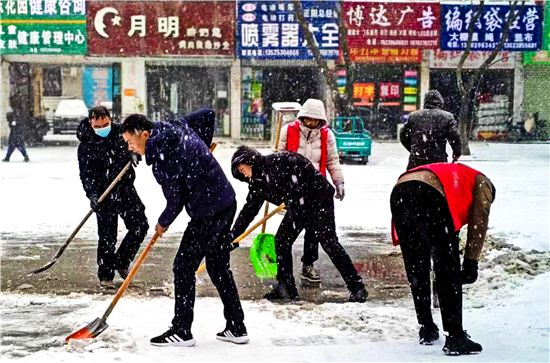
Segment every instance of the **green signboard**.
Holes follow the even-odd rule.
[[[524,53],[524,64],[550,64],[550,56],[549,51],[540,51],[538,52],[528,52]]]
[[[545,7],[544,14],[543,36],[542,43],[542,50],[550,51],[550,2],[547,2]]]
[[[416,103],[417,101],[417,97],[415,96],[410,96],[406,95],[408,96],[404,96],[404,101],[402,102],[407,103]]]
[[[86,54],[87,50],[86,15],[86,0],[9,0],[0,2],[0,54]]]

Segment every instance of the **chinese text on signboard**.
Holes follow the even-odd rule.
[[[0,53],[5,54],[86,54],[86,44],[87,40],[86,29],[86,0],[26,0],[22,1],[8,0],[0,2],[0,15],[1,19],[0,34]]]
[[[232,56],[234,51],[233,40],[235,12],[234,2],[185,2],[177,1],[156,2],[152,1],[120,2],[89,2],[88,7],[88,48],[90,54],[159,55],[173,54],[186,55],[209,55]]]
[[[502,50],[513,51],[532,51],[540,49],[541,45],[542,19],[543,21],[542,6],[525,5],[521,14],[519,4],[514,13],[518,15],[511,24],[508,38],[504,44]],[[462,50],[466,49],[469,25],[478,10],[478,6],[462,5],[442,5],[441,34],[441,50]],[[474,31],[472,37],[471,50],[493,50],[499,42],[507,19],[512,16],[510,6],[504,5],[485,5],[480,17],[474,26]]]
[[[251,2],[238,1],[237,37],[239,58],[278,59],[307,59],[314,57],[308,46],[297,18],[292,2],[260,1]],[[304,15],[309,27],[315,38],[322,56],[329,59],[337,59],[339,54],[339,34],[338,21],[334,2],[326,1],[322,2],[304,1],[301,3]]]

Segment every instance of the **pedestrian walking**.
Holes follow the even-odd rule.
[[[411,169],[415,167],[432,163],[444,162],[448,162],[448,156],[446,152],[446,144],[449,143],[453,152],[452,161],[457,161],[461,155],[461,148],[460,137],[457,128],[457,124],[452,114],[443,110],[444,102],[443,98],[437,90],[429,90],[424,97],[424,109],[410,113],[408,121],[405,124],[400,133],[400,140],[402,144],[410,153],[407,169]]]
[[[1,161],[5,162],[9,162],[11,156],[15,149],[19,150],[24,158],[25,163],[30,161],[26,151],[25,145],[24,126],[27,121],[28,123],[28,116],[25,115],[21,108],[17,99],[13,96],[10,99],[10,105],[13,111],[7,112],[6,117],[10,130],[10,134],[8,140],[8,149],[5,158]]]
[[[133,160],[124,140],[120,133],[120,125],[112,122],[109,111],[104,106],[97,106],[90,110],[89,117],[82,120],[77,130],[77,137],[80,141],[78,148],[78,157],[81,181],[91,206],[97,216],[98,236],[97,260],[98,266],[98,276],[101,286],[108,289],[115,289],[113,281],[116,270],[123,279],[127,278],[129,267],[146,235],[149,227],[145,212],[145,208],[134,187],[135,173],[132,167],[126,172],[120,181],[102,202],[98,204],[98,199],[129,161]],[[117,250],[118,216],[122,218],[128,231]]]
[[[453,355],[479,353],[482,349],[481,345],[472,341],[462,326],[462,284],[472,284],[478,279],[478,261],[483,247],[488,225],[490,207],[495,198],[496,189],[487,177],[478,171],[461,164],[453,163],[434,163],[410,170],[401,176],[393,189],[390,201],[393,220],[398,241],[401,247],[405,267],[414,302],[418,322],[421,326],[419,333],[420,344],[430,345],[439,338],[438,327],[434,324],[431,311],[430,290],[430,266],[432,257],[437,278],[436,282],[444,330],[448,332],[443,349],[445,353]],[[459,254],[459,233],[461,228],[468,223],[468,231],[464,259],[461,266]]]
[[[305,156],[320,173],[324,176],[330,175],[336,190],[335,198],[343,200],[345,195],[344,178],[339,160],[339,156],[334,135],[327,125],[327,119],[322,101],[317,99],[308,99],[298,113],[298,120],[284,126],[281,130],[278,151],[293,151]],[[302,268],[301,279],[313,283],[320,283],[321,279],[318,273],[314,268],[314,264],[318,259],[319,241],[315,239],[312,229],[306,229],[304,240],[304,251],[302,259]]]
[[[195,271],[206,256],[206,269],[222,300],[226,322],[226,328],[216,335],[216,339],[240,344],[247,343],[249,339],[244,322],[244,316],[235,282],[230,267],[231,240],[228,236],[236,210],[235,192],[218,163],[203,140],[189,126],[187,122],[176,124],[164,122],[153,123],[144,116],[135,114],[129,116],[122,124],[123,136],[130,150],[146,157],[147,164],[152,166],[153,175],[161,186],[167,201],[166,207],[158,219],[155,229],[162,236],[185,207],[191,219],[185,231],[173,265],[175,292],[175,313],[170,329],[164,333],[151,339],[152,344],[158,346],[193,346],[196,342],[191,332],[195,299]]]
[[[243,233],[256,216],[265,200],[278,205],[284,202],[288,210],[275,236],[275,246],[278,270],[277,275],[278,285],[263,297],[270,300],[295,299],[299,297],[293,274],[292,246],[298,236],[303,229],[319,242],[343,278],[350,293],[350,302],[366,302],[368,293],[348,254],[339,242],[336,232],[334,213],[334,189],[323,175],[319,173],[307,158],[297,153],[287,151],[264,156],[252,148],[242,146],[237,149],[232,158],[232,173],[235,178],[250,185],[246,203],[242,209],[232,229],[232,237],[238,236]]]

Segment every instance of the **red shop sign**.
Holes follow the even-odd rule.
[[[436,2],[417,3],[393,2],[343,2],[343,16],[348,29],[348,43],[350,48],[415,48],[420,49],[424,48],[433,49],[439,48],[440,26],[440,4]]]
[[[140,55],[208,55],[233,56],[234,52],[235,12],[235,2],[189,2],[171,1],[159,2],[147,1],[121,2],[89,1],[87,7],[88,53],[92,55],[121,55],[125,56]]]
[[[393,98],[399,98],[400,96],[400,84],[398,83],[381,83],[379,84],[380,88],[380,98],[386,99]]]
[[[422,63],[422,51],[418,49],[409,49],[387,48],[360,48],[356,47],[354,48],[350,48],[350,61],[358,63]]]

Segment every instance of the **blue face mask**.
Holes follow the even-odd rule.
[[[107,137],[109,134],[111,130],[111,125],[108,126],[103,128],[98,129],[94,129],[94,132],[101,137]]]

